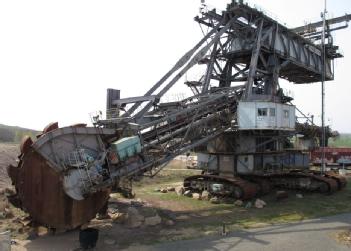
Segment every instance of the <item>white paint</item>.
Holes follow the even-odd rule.
[[[270,102],[256,101],[254,102],[239,102],[238,109],[238,122],[240,130],[249,130],[254,129],[263,130],[268,129],[291,130],[295,130],[295,106]],[[259,113],[260,109],[262,111],[266,111],[266,116]],[[274,112],[273,114],[272,109]]]

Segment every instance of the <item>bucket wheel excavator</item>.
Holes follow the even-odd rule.
[[[194,20],[208,29],[208,33],[190,50],[142,97],[120,98],[120,90],[108,89],[106,114],[98,113],[92,115],[93,127],[83,124],[61,127],[56,123],[49,124],[35,140],[27,137],[22,140],[18,166],[9,166],[8,172],[16,189],[19,206],[28,212],[35,221],[52,228],[71,229],[90,221],[107,202],[111,188],[121,186],[123,180],[129,180],[144,176],[155,176],[172,158],[190,151],[195,151],[198,156],[198,168],[203,169],[203,174],[185,178],[184,185],[187,189],[208,191],[213,194],[221,194],[243,199],[250,199],[259,194],[268,192],[272,186],[331,193],[343,188],[346,183],[345,179],[337,175],[325,173],[314,173],[309,170],[308,150],[314,141],[306,135],[297,138],[310,123],[299,123],[295,114],[298,110],[292,103],[292,98],[279,87],[279,79],[284,79],[295,84],[306,84],[320,81],[324,69],[326,81],[333,80],[333,60],[342,56],[332,42],[331,31],[342,28],[331,26],[350,20],[348,15],[327,21],[327,42],[324,54],[321,45],[321,23],[315,23],[307,26],[290,29],[258,10],[240,2],[232,1],[224,11],[204,9]],[[199,80],[185,82],[192,92],[189,97],[171,102],[161,102],[161,98],[195,65],[205,66],[206,70]],[[292,141],[295,137],[302,147],[295,147]],[[323,67],[322,54],[326,59]]]

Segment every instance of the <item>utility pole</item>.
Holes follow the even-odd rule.
[[[322,128],[322,140],[321,145],[320,143],[322,149],[321,164],[321,173],[324,173],[326,165],[325,160],[325,149],[326,145],[325,144],[326,140],[325,125],[325,69],[325,61],[326,56],[325,49],[325,36],[326,16],[327,11],[326,9],[327,4],[326,0],[324,0],[324,10],[322,14],[323,24],[321,43],[322,51],[322,77],[321,84],[322,112],[321,116]]]

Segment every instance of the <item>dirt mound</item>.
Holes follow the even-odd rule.
[[[11,181],[9,177],[8,176],[6,169],[9,164],[17,165],[16,164],[17,157],[19,154],[19,146],[18,144],[10,143],[0,143],[0,189],[6,188],[11,186]]]

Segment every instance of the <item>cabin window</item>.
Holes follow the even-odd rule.
[[[269,110],[269,114],[271,117],[275,117],[275,108],[270,108]]]
[[[284,118],[289,118],[289,110],[284,110]]]
[[[267,116],[267,108],[258,108],[258,116]]]

